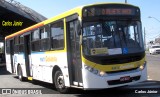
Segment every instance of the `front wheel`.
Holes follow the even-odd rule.
[[[54,77],[54,81],[56,89],[61,93],[67,93],[69,90],[69,88],[65,86],[64,79],[62,72],[59,70],[57,71],[56,72]]]

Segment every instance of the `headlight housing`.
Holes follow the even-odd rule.
[[[97,75],[100,76],[106,76],[106,73],[104,71],[100,71],[92,67],[85,65],[84,64],[84,68],[92,73]]]
[[[139,66],[139,70],[141,71],[145,68],[146,64],[146,62],[145,60],[144,64]]]

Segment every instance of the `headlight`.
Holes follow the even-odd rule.
[[[104,76],[106,73],[104,71],[100,71],[99,75],[102,76]]]
[[[145,68],[146,64],[146,62],[145,60],[144,64],[139,67],[139,68],[141,71]]]
[[[84,68],[94,74],[95,74],[99,76],[103,76],[107,74],[103,71],[100,71],[96,69],[86,65],[85,64]]]

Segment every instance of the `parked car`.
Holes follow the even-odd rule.
[[[160,54],[160,45],[152,45],[149,49],[149,53],[152,54]]]

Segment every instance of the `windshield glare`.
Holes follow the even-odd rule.
[[[83,24],[83,51],[85,55],[109,55],[122,54],[126,54],[140,52],[144,50],[142,37],[141,24],[139,21],[105,21],[99,22],[99,21],[97,22],[87,22]]]

